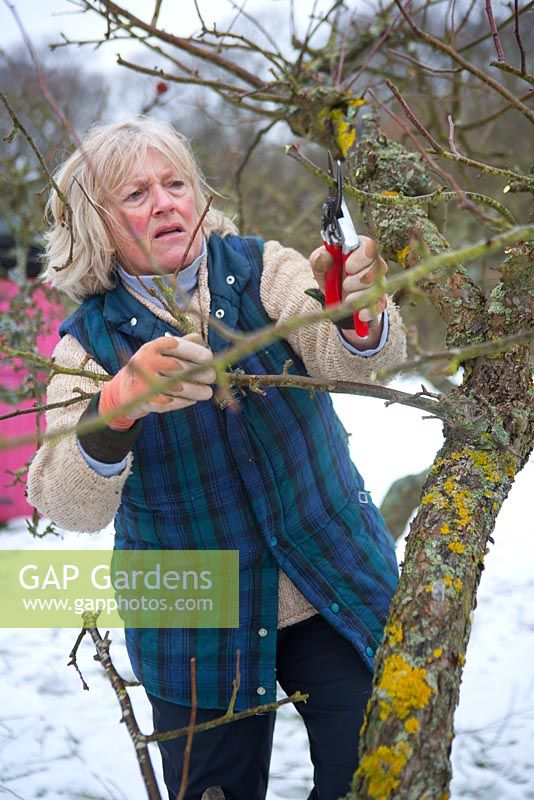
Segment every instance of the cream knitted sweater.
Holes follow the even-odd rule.
[[[55,441],[46,441],[34,457],[28,474],[28,497],[41,513],[68,530],[94,532],[100,530],[112,521],[120,503],[122,488],[131,472],[132,454],[128,456],[126,468],[119,476],[101,477],[86,463],[78,447],[75,432],[70,432]],[[400,363],[405,357],[405,338],[399,313],[390,299],[388,303],[389,325],[388,341],[380,352],[369,357],[352,354],[341,342],[336,328],[328,321],[301,328],[288,336],[288,342],[303,361],[310,376],[327,380],[370,382],[374,372]],[[263,270],[260,288],[261,301],[270,318],[281,323],[294,315],[317,312],[317,302],[303,292],[316,284],[308,260],[295,251],[272,241],[265,244]],[[279,627],[291,625],[317,613],[284,573],[280,570],[279,593]],[[199,268],[198,283],[187,310],[189,318],[207,343],[210,296],[208,285],[207,260],[206,255]],[[48,404],[64,401],[83,393],[94,394],[102,385],[88,377],[55,374],[48,387]],[[104,375],[104,370],[85,353],[77,340],[67,334],[57,345],[53,357],[58,364]],[[47,432],[52,433],[74,427],[89,401],[83,400],[65,408],[50,410],[47,415]],[[159,317],[173,325],[173,319],[169,314],[136,293],[137,299]]]

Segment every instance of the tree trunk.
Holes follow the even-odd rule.
[[[450,753],[453,736],[453,722],[479,580],[495,520],[518,471],[524,466],[534,445],[534,399],[528,346],[521,346],[498,356],[477,358],[465,364],[463,384],[441,400],[449,412],[444,445],[437,456],[425,484],[419,511],[411,526],[399,588],[392,604],[384,641],[377,654],[373,694],[368,707],[361,738],[360,763],[348,798],[371,798],[375,800],[446,800],[451,776]],[[533,301],[531,287],[534,262],[526,244],[514,247],[504,265],[501,278],[488,300],[462,267],[424,279],[418,286],[437,308],[447,324],[447,344],[463,346],[525,330],[532,325]],[[372,192],[394,191],[413,196],[430,192],[430,181],[420,157],[387,140],[370,117],[364,132],[346,154],[350,177],[357,187]],[[409,269],[426,254],[443,250],[448,246],[421,206],[398,205],[367,208],[369,226],[375,231],[385,254]]]

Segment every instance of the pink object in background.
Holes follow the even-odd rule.
[[[24,484],[9,485],[13,479],[9,472],[14,472],[24,466],[35,452],[35,445],[31,443],[0,451],[0,523],[19,516],[31,516],[33,508],[25,501]],[[51,355],[58,340],[58,327],[66,313],[59,303],[50,301],[43,289],[37,289],[33,296],[36,305],[43,313],[43,331],[38,337],[37,343],[40,354],[47,357]],[[27,414],[0,422],[0,437],[7,439],[36,434],[36,414]],[[0,383],[4,388],[15,389],[21,385],[25,377],[26,373],[21,364],[14,365],[12,361],[7,362],[3,357],[0,369]],[[0,279],[0,313],[8,310],[11,302],[18,292],[18,285],[7,279]],[[0,417],[17,409],[25,409],[33,406],[32,399],[19,402],[16,407],[0,402]],[[44,430],[44,418],[40,424]]]

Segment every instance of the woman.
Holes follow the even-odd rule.
[[[196,236],[194,231],[205,204],[205,183],[184,139],[165,124],[142,119],[95,128],[55,176],[71,205],[71,232],[64,207],[56,194],[51,197],[46,278],[82,305],[62,326],[56,362],[114,376],[105,386],[88,378],[56,375],[49,384],[49,403],[70,398],[77,388],[94,395],[81,415],[108,414],[109,426],[79,437],[72,433],[42,447],[31,464],[28,495],[41,512],[69,530],[97,531],[115,518],[117,549],[225,549],[240,551],[240,627],[224,629],[126,630],[127,643],[133,669],[148,693],[157,730],[167,730],[188,724],[191,699],[190,659],[195,656],[199,722],[220,715],[230,700],[239,649],[241,679],[235,710],[275,701],[276,679],[288,694],[298,689],[309,694],[308,703],[297,705],[309,734],[315,784],[309,798],[333,800],[347,792],[357,761],[358,733],[370,688],[373,662],[398,574],[391,539],[349,456],[347,437],[326,393],[274,388],[239,395],[239,413],[212,398],[213,370],[208,366],[211,355],[230,346],[213,319],[231,329],[248,332],[320,308],[304,290],[322,285],[330,256],[320,247],[309,261],[278,243],[239,237],[233,224],[218,211],[210,210]],[[392,302],[384,296],[374,308],[359,312],[371,328],[365,341],[327,321],[302,328],[233,364],[247,373],[279,374],[291,358],[290,372],[333,380],[370,381],[373,372],[403,360],[405,343],[400,318]],[[191,752],[187,799],[199,800],[207,786],[221,785],[227,800],[259,800],[265,796],[275,713],[261,714],[197,735]],[[363,246],[349,257],[343,295],[351,300],[386,268],[372,241],[362,237]],[[167,303],[158,299],[157,274],[170,284],[179,268],[176,302],[184,306],[197,335],[181,336]],[[174,799],[180,786],[184,738],[161,745],[167,789]],[[82,403],[48,413],[48,431],[78,423]],[[145,400],[149,381],[174,378],[171,389]],[[177,383],[181,370],[206,365],[185,382]],[[72,264],[61,270],[73,245]]]

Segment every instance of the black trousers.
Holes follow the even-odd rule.
[[[348,792],[357,761],[358,740],[364,712],[371,688],[372,675],[352,645],[332,628],[319,614],[302,622],[278,631],[277,656],[277,680],[288,695],[298,690],[309,694],[308,702],[295,704],[307,728],[314,771],[314,786],[307,800],[337,800]],[[226,800],[264,800],[267,788],[275,717],[275,712],[268,712],[197,734],[193,739],[186,800],[200,800],[207,786],[222,786]],[[165,780],[170,800],[175,800],[179,791],[186,738],[182,737],[160,744]],[[157,731],[171,730],[189,724],[190,708],[147,695],[153,707],[154,726]],[[222,715],[222,709],[197,709],[197,724]]]

